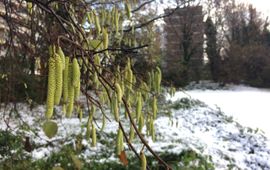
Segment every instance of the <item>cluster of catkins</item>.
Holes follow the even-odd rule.
[[[59,105],[62,97],[63,109],[65,113],[66,111],[66,116],[69,117],[71,116],[73,110],[74,100],[76,100],[80,94],[80,67],[76,58],[73,58],[72,62],[70,62],[70,58],[65,56],[61,48],[62,47],[57,47],[57,51],[54,46],[50,48],[50,57],[48,63],[48,69],[49,67],[48,76],[48,82],[47,101],[46,118],[50,119],[53,115],[54,105]]]

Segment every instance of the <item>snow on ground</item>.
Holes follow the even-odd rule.
[[[185,97],[189,97],[200,100],[204,102],[213,108],[219,107],[222,111],[226,113],[226,115],[233,116],[234,119],[240,123],[245,126],[251,127],[255,129],[258,128],[265,132],[270,139],[270,128],[269,124],[270,116],[270,106],[269,102],[270,98],[270,89],[261,89],[244,86],[231,86],[226,86],[226,90],[208,90],[210,89],[203,90],[199,89],[195,90],[188,90],[184,93],[179,91],[171,100],[174,101],[180,98]]]
[[[214,163],[216,169],[229,169],[229,166],[235,166],[235,169],[255,170],[259,169],[270,170],[270,141],[260,132],[244,127],[224,114],[232,115],[237,118],[237,121],[246,126],[253,120],[260,120],[258,115],[267,114],[269,108],[266,102],[270,97],[270,93],[266,90],[257,89],[240,86],[232,86],[227,90],[191,90],[186,92],[194,98],[198,98],[212,106],[210,107],[204,104],[199,104],[187,109],[182,109],[172,110],[172,117],[160,116],[155,122],[155,126],[157,139],[154,143],[150,138],[146,137],[149,144],[156,152],[161,152],[180,153],[184,150],[191,149],[197,152],[210,157]],[[85,134],[85,128],[86,118],[81,122],[76,118],[66,119],[68,118],[58,118],[57,121],[59,128],[57,136],[51,139],[48,139],[44,134],[41,127],[44,120],[44,106],[39,106],[31,110],[23,104],[17,104],[19,115],[12,115],[8,122],[13,134],[19,132],[29,136],[32,141],[38,148],[32,151],[31,155],[35,159],[40,159],[46,157],[53,151],[58,151],[63,144],[63,142],[75,145],[75,136],[79,134]],[[99,153],[109,152],[109,158],[103,159],[109,161],[118,161],[114,155],[114,150],[109,151],[105,144],[98,142],[97,148],[90,147],[90,142],[83,139],[82,143],[87,149],[82,153],[81,157],[87,158],[95,156]],[[115,134],[118,127],[117,123],[113,122],[108,122],[101,136],[106,137],[111,136],[108,134]],[[0,129],[4,130],[7,128],[4,120],[8,120],[8,116],[2,108],[0,111]],[[19,125],[18,116],[33,130],[25,132]],[[175,97],[170,99],[176,101],[176,100],[187,95],[182,92],[177,92]],[[114,145],[116,139],[106,138],[110,145]],[[138,152],[141,148],[140,143],[136,141],[135,146]],[[220,104],[222,112],[216,107],[212,107],[216,104]],[[129,129],[129,125],[124,121],[125,129]],[[265,116],[262,122],[266,122],[267,118]],[[101,123],[99,119],[97,123],[100,127]],[[47,145],[49,141],[54,145]],[[251,121],[245,123],[245,119]],[[252,106],[256,107],[253,111]]]
[[[208,107],[197,107],[187,110],[177,110],[173,112],[173,116],[174,126],[167,126],[170,122],[169,118],[163,117],[158,118],[155,123],[157,127],[157,133],[163,134],[157,142],[150,145],[156,150],[174,152],[178,152],[183,149],[190,148],[205,155],[211,155],[212,159],[215,164],[216,169],[228,169],[228,165],[234,165],[238,168],[243,169],[270,169],[270,143],[268,139],[261,134],[252,132],[235,122],[231,122],[231,120],[221,113]],[[175,125],[178,124],[178,127]]]

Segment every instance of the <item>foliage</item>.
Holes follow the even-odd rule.
[[[54,120],[55,116],[56,106],[60,106],[63,110],[64,116],[71,117],[78,114],[81,120],[85,115],[88,119],[86,125],[87,129],[86,138],[91,140],[93,148],[96,144],[97,134],[95,119],[103,119],[103,128],[107,121],[116,121],[119,125],[116,146],[118,156],[123,152],[123,142],[127,143],[136,155],[139,155],[132,146],[132,135],[127,135],[126,131],[122,125],[122,114],[129,121],[131,129],[144,145],[140,154],[148,150],[166,167],[170,168],[149,146],[141,133],[142,126],[147,125],[148,134],[155,140],[155,132],[154,121],[158,115],[157,99],[161,92],[162,72],[157,66],[158,60],[156,49],[158,45],[152,46],[157,33],[151,31],[154,27],[153,21],[155,21],[154,15],[141,15],[139,10],[152,1],[119,1],[112,3],[108,1],[100,2],[83,0],[79,1],[51,1],[25,0],[21,2],[19,1],[4,2],[7,19],[6,32],[9,33],[4,42],[4,58],[11,62],[16,62],[15,66],[22,64],[20,71],[33,76],[37,74],[44,78],[48,85],[39,91],[47,91],[46,111],[44,115],[46,122],[43,126],[44,133],[51,139],[57,132],[57,125]],[[19,73],[12,66],[10,73],[7,77],[11,82],[4,85],[12,88],[20,78],[13,76]],[[81,166],[76,156],[71,153],[70,157],[78,170]],[[79,99],[80,94],[86,97],[86,108]],[[149,65],[149,69],[140,69],[141,63]],[[22,63],[20,60],[20,54],[26,59]],[[112,113],[104,112],[109,107]],[[102,114],[95,114],[98,109]],[[18,96],[14,95],[14,103]],[[24,17],[18,17],[22,12]],[[5,67],[2,74],[6,74]],[[4,102],[11,102],[10,98]],[[82,113],[86,109],[88,114]],[[36,96],[40,95],[38,90]],[[24,10],[14,10],[18,8]],[[23,31],[18,31],[15,27]],[[46,169],[49,167],[41,167]]]
[[[128,160],[129,164],[127,166],[123,166],[120,162],[114,160],[102,162],[101,160],[106,158],[106,156],[81,158],[80,154],[81,152],[76,151],[72,145],[66,145],[59,151],[53,152],[50,156],[44,159],[36,160],[31,160],[30,157],[26,156],[27,154],[23,152],[18,152],[13,155],[12,159],[7,159],[2,161],[0,167],[2,169],[8,169],[17,170],[21,169],[26,168],[30,170],[39,169],[52,169],[55,167],[60,167],[67,170],[79,169],[74,161],[74,157],[78,158],[77,159],[77,165],[78,161],[81,166],[80,170],[93,169],[99,170],[116,169],[131,170],[140,168],[140,161],[133,157],[129,157]],[[210,159],[195,152],[191,150],[184,150],[180,154],[164,153],[160,154],[160,157],[167,162],[174,169],[214,169]],[[160,166],[153,156],[147,155],[148,165],[152,170],[159,169],[165,169],[161,166]],[[20,147],[16,144],[10,142],[17,136],[14,136],[5,141],[9,142],[14,150]],[[2,135],[6,132],[1,132],[0,141],[6,139]]]
[[[20,136],[17,136],[12,134],[8,131],[6,131],[0,130],[0,153],[1,157],[8,157],[12,156],[12,155],[14,151],[22,148],[22,140]]]
[[[9,170],[16,169],[21,169],[28,168],[29,163],[31,162],[30,159],[29,155],[24,151],[24,142],[21,135],[13,135],[11,132],[7,131],[2,131],[1,129],[0,134],[0,154],[1,160],[0,165],[0,169],[5,169]]]
[[[210,4],[216,8],[214,12],[211,13],[215,19],[214,21],[207,19],[206,24],[207,46],[206,50],[208,57],[213,80],[217,80],[222,82],[239,83],[243,83],[254,86],[261,87],[269,87],[269,78],[265,75],[269,74],[269,68],[270,64],[268,51],[269,51],[269,33],[268,26],[269,24],[252,5],[248,5],[240,3],[238,5],[235,1],[227,0],[223,0]],[[221,32],[217,34],[217,30],[221,30]]]
[[[218,81],[220,75],[220,70],[221,58],[218,52],[219,51],[217,48],[217,31],[215,26],[211,18],[212,17],[208,17],[205,23],[205,33],[207,37],[207,45],[206,50],[207,56],[209,60],[209,64],[212,77],[212,78],[214,81]]]
[[[182,109],[189,109],[193,107],[200,106],[204,106],[206,105],[202,102],[201,101],[188,98],[182,98],[172,103],[169,107],[175,109],[175,110]]]

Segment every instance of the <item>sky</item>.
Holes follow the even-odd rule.
[[[262,12],[263,16],[270,16],[270,0],[235,0],[239,2],[249,3],[253,5],[254,5],[259,12]]]
[[[266,17],[269,16],[270,18],[270,0],[236,0],[236,2],[243,3],[247,3],[251,4],[256,8],[258,12],[261,12],[262,16]],[[163,9],[165,9],[169,7],[170,6],[175,6],[175,3],[171,3],[173,2],[170,0],[166,0],[164,1],[164,0],[162,1],[167,3],[160,4],[160,8],[158,8],[158,14],[162,14],[163,13]]]

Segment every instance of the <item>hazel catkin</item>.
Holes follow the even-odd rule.
[[[47,100],[46,104],[47,102],[46,114],[46,118],[48,118],[48,119],[52,117],[53,113],[54,105],[54,96],[56,87],[55,82],[55,59],[52,57],[50,57],[48,63],[49,70],[48,73],[48,79],[47,96]]]

